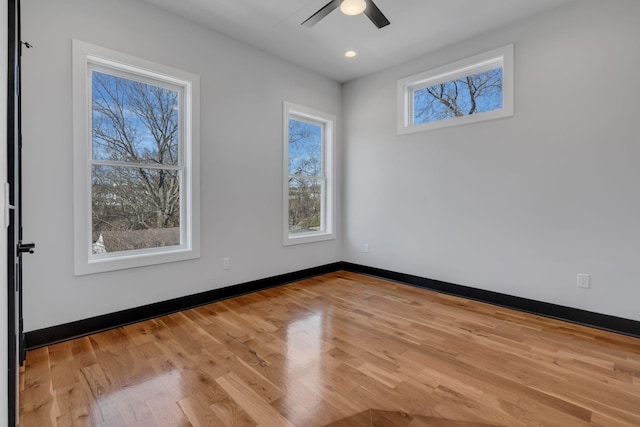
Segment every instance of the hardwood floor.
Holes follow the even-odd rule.
[[[640,339],[605,332],[342,271],[182,312],[28,352],[21,380],[21,426],[303,426],[412,426],[640,426]]]

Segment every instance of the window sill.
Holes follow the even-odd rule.
[[[161,251],[157,250],[140,252],[136,254],[126,254],[103,257],[93,257],[76,263],[75,275],[77,276],[125,269],[134,268],[195,259],[200,257],[199,251],[195,249],[181,248],[173,248]]]
[[[308,243],[323,241],[332,240],[336,239],[335,233],[302,233],[299,235],[289,235],[285,239],[283,243],[284,246],[289,246]]]

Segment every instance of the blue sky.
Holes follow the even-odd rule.
[[[157,158],[158,148],[154,137],[145,122],[137,115],[131,98],[127,96],[128,88],[133,84],[141,84],[148,96],[153,100],[153,91],[158,89],[155,86],[104,73],[92,71],[92,100],[107,106],[115,111],[119,111],[118,104],[122,107],[122,114],[128,128],[128,134],[133,140],[137,153],[146,153],[146,156],[140,156],[139,160]],[[113,150],[109,150],[99,141],[94,132],[92,144],[93,158],[97,160],[112,160]],[[111,125],[106,117],[93,107],[93,124],[94,130],[101,120],[103,129],[109,132],[115,132],[115,128]],[[165,97],[164,102],[175,97],[175,102],[179,99],[177,92],[169,89],[163,89]],[[176,103],[172,110],[173,120],[178,121],[178,106]],[[178,140],[177,135],[172,143],[177,149]],[[129,160],[122,158],[117,158],[117,160]],[[117,101],[111,97],[117,97]]]
[[[290,175],[316,175],[313,171],[320,167],[320,163],[322,156],[322,126],[306,122],[290,119],[289,122],[289,144],[288,148],[289,162],[288,166]]]

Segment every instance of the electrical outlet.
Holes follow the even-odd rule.
[[[368,243],[364,243],[363,246],[363,252],[366,253],[370,253],[370,247]]]
[[[578,273],[577,276],[577,287],[582,288],[589,289],[590,287],[590,275],[588,274]]]
[[[230,269],[230,258],[226,257],[224,258],[223,259],[223,269],[226,270]]]

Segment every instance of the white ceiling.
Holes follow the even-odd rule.
[[[301,23],[330,0],[144,0],[224,34],[341,82],[345,82],[425,54],[446,46],[559,6],[573,0],[375,0],[376,4],[392,23],[388,26],[378,30],[365,15],[345,16],[337,8],[312,28],[302,27]],[[359,54],[351,59],[343,57],[346,50],[355,50]]]

